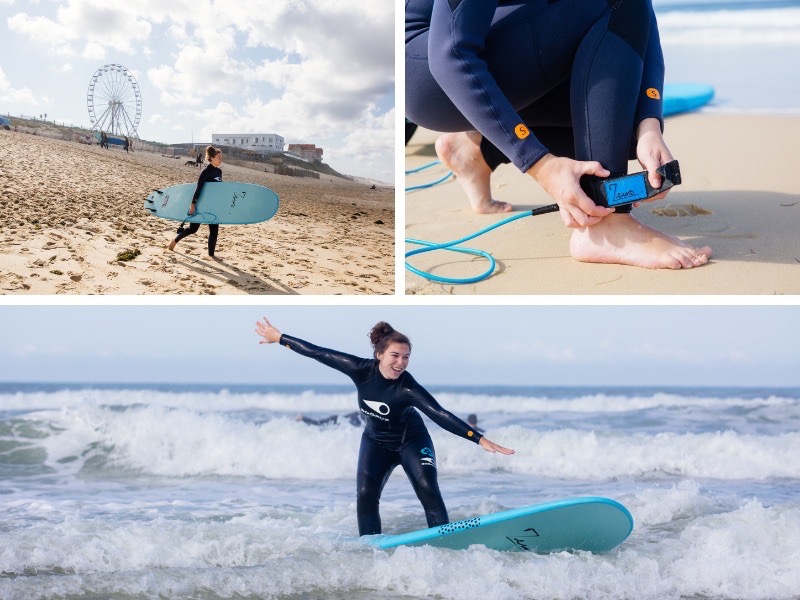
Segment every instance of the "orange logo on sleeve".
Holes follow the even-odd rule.
[[[515,133],[519,139],[525,139],[530,133],[529,129],[525,125],[521,123],[515,127]]]
[[[467,434],[468,437],[472,437],[474,436],[474,432],[473,431],[469,431]]]
[[[646,90],[646,94],[649,98],[654,99],[660,99],[660,94],[658,90],[654,88],[649,88]]]

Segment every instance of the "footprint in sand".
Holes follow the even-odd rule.
[[[687,204],[675,204],[657,207],[651,209],[650,212],[655,215],[669,217],[680,217],[704,215],[714,214],[708,210],[691,203]]]

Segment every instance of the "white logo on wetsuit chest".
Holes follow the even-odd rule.
[[[363,402],[370,408],[379,414],[384,416],[389,414],[390,410],[389,406],[387,404],[380,402],[372,401],[364,399]]]

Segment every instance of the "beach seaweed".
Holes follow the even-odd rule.
[[[117,254],[117,260],[125,262],[133,260],[142,253],[140,251],[139,249],[130,250],[132,249],[126,249],[126,250]]]

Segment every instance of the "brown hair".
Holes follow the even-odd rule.
[[[385,352],[391,342],[408,345],[411,350],[411,343],[408,337],[401,333],[395,330],[392,326],[385,322],[381,321],[372,328],[369,334],[370,340],[373,347],[375,357]]]
[[[206,147],[206,160],[210,162],[214,157],[221,153],[221,150],[218,149],[210,145]]]

